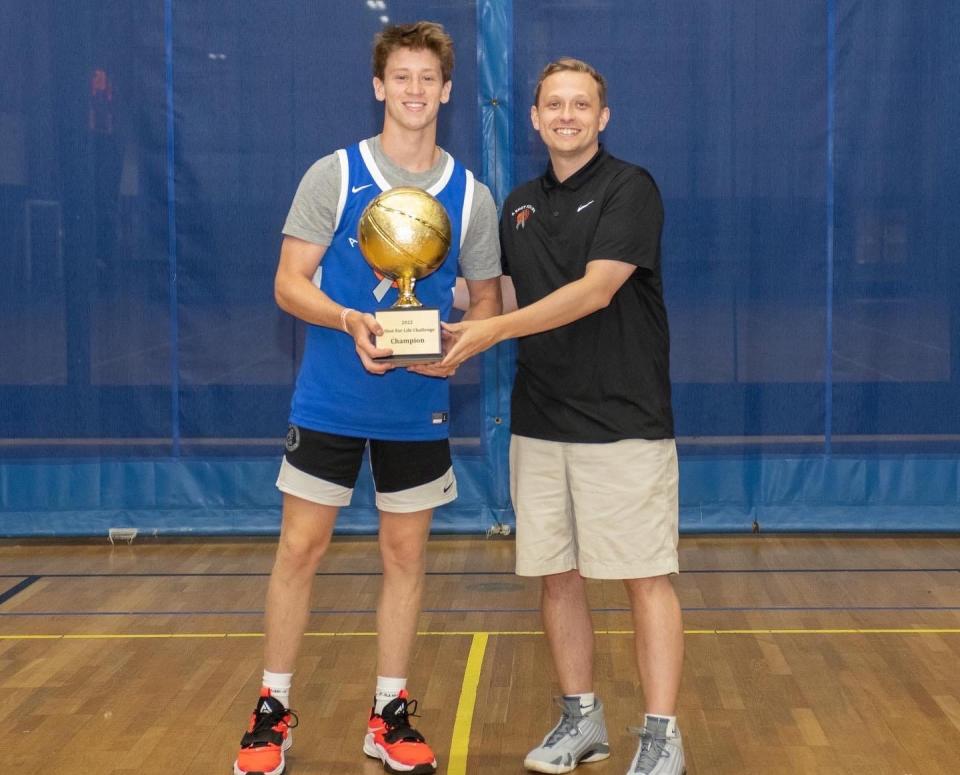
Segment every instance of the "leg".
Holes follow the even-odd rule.
[[[318,565],[329,544],[338,507],[324,506],[285,493],[281,535],[268,588],[265,615],[266,634],[264,663],[266,670],[278,673],[291,673],[307,622],[313,579]],[[291,712],[283,708],[289,701],[285,694],[268,695],[264,689],[253,713],[233,769],[234,775],[261,773],[268,775],[281,775],[285,769],[285,753],[293,742],[290,734]]]
[[[378,676],[407,677],[420,612],[424,583],[426,546],[433,510],[427,509],[410,513],[394,513],[381,511],[379,541],[383,567],[383,583],[377,609],[378,655]]]
[[[593,633],[584,580],[579,571],[575,533],[566,473],[566,444],[514,435],[510,441],[511,493],[517,516],[517,574],[541,577],[541,609],[545,632],[563,695],[580,695],[593,692]],[[570,772],[581,763],[599,761],[610,756],[602,703],[595,698],[590,710],[581,704],[581,697],[564,696],[561,719],[525,757],[524,767],[532,771],[556,774]]]
[[[544,627],[563,695],[579,694],[593,691],[592,667],[593,663],[593,630],[584,581],[576,569],[542,577],[541,608]]]
[[[517,516],[516,567],[519,576],[540,576],[542,619],[563,695],[592,692],[593,629],[586,597],[585,583],[579,571],[575,533],[566,473],[565,444],[513,435],[510,449],[511,496]]]
[[[283,497],[283,518],[279,543],[267,593],[265,620],[265,666],[267,670],[280,673],[292,672],[301,641],[309,616],[309,607],[314,577],[318,566],[329,545],[339,507],[320,505],[286,493]]]
[[[686,771],[682,739],[675,720],[677,699],[681,675],[683,656],[683,635],[680,607],[669,575],[624,580],[630,598],[634,624],[636,657],[645,697],[646,711],[639,744],[628,771],[640,775],[684,775]]]
[[[524,759],[525,769],[547,773],[565,773],[574,770],[580,763],[598,761],[609,757],[609,746],[602,705],[596,698],[586,710],[577,695],[593,692],[593,632],[584,581],[577,570],[543,576],[541,604],[544,626],[561,687],[563,712],[560,721]]]
[[[234,775],[281,775],[285,769],[285,753],[292,744],[290,725],[294,714],[288,710],[290,679],[308,619],[314,577],[318,566],[328,547],[339,508],[349,503],[362,458],[366,439],[334,435],[290,425],[285,443],[285,454],[278,474],[277,487],[283,494],[283,514],[281,534],[268,587],[264,620],[266,635],[264,643],[264,684],[234,764]]]
[[[395,678],[406,679],[415,638],[424,585],[425,549],[432,513],[432,508],[414,512],[398,513],[381,510],[379,539],[384,575],[377,611],[378,655],[378,679]],[[411,727],[408,707],[409,697],[405,689],[387,692],[386,684],[378,683],[375,700],[362,750],[367,756],[380,759],[388,773],[403,772],[413,775],[433,775],[437,766],[436,757],[421,733]]]
[[[669,575],[647,578],[629,579],[624,582],[630,599],[635,631],[635,647],[637,664],[644,692],[647,713],[674,717],[681,676],[683,659],[683,633],[680,606]]]
[[[456,498],[456,488],[448,440],[405,442],[376,440],[370,442],[370,461],[377,492],[377,503],[380,514],[379,544],[383,566],[383,583],[377,610],[378,652],[378,675],[402,678],[406,677],[420,611],[424,582],[426,544],[434,508]]]
[[[649,441],[630,439],[606,444],[572,445],[570,470],[571,490],[577,517],[581,573],[589,578],[625,579],[634,620],[637,662],[649,712],[672,716],[676,702],[683,656],[682,628],[679,604],[669,576],[678,571],[677,461],[673,439]]]

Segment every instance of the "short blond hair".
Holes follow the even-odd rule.
[[[383,81],[386,63],[390,54],[399,49],[404,48],[412,50],[429,50],[440,59],[442,79],[444,83],[451,80],[454,63],[454,51],[452,39],[441,24],[427,21],[421,21],[410,24],[395,25],[385,28],[375,36],[372,60],[373,75]]]
[[[541,71],[536,87],[534,105],[538,104],[543,82],[550,76],[557,73],[566,71],[584,73],[592,77],[597,85],[601,109],[607,106],[607,85],[603,76],[592,66],[586,62],[572,57],[562,57],[544,66],[546,67]]]

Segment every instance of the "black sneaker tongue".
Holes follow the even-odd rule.
[[[387,704],[384,708],[382,714],[384,718],[390,717],[391,718],[404,717],[408,714],[407,702],[405,698],[396,698]]]
[[[258,715],[280,713],[282,713],[286,709],[280,701],[272,697],[261,697],[256,710]]]

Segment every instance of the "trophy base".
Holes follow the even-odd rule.
[[[376,362],[381,363],[389,363],[404,366],[423,365],[427,365],[439,362],[443,357],[442,353],[436,355],[414,356],[415,355],[401,356],[389,356],[372,359]]]
[[[375,312],[375,317],[385,332],[376,338],[376,347],[394,350],[392,355],[376,359],[379,362],[413,365],[434,363],[442,359],[441,333],[439,308],[419,307],[415,308],[392,308]]]

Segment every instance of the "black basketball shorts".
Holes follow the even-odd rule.
[[[368,444],[378,509],[385,512],[406,513],[430,509],[455,500],[457,492],[448,440],[422,441],[387,441],[331,434],[290,424],[285,443],[285,452],[276,486],[283,492],[318,504],[340,507],[350,503],[362,462],[364,451]]]

